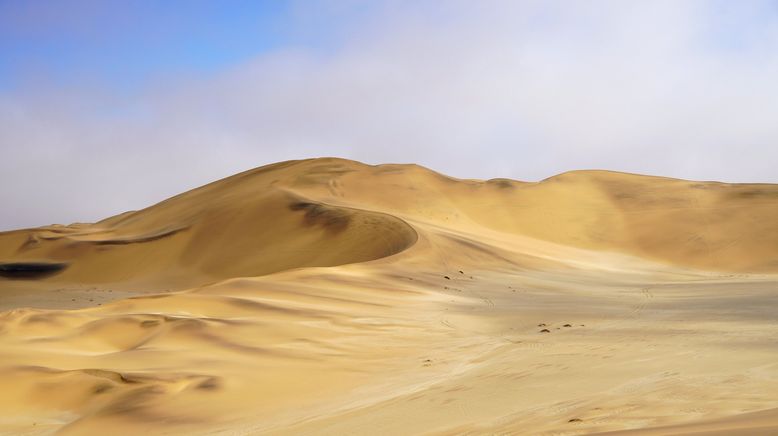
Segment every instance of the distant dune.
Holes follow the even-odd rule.
[[[342,159],[326,158],[277,163],[238,174],[147,207],[90,224],[56,225],[0,233],[0,434],[137,434],[141,432],[271,434],[576,434],[619,432],[642,434],[778,434],[778,347],[778,185],[699,182],[604,171],[572,171],[537,182],[455,179],[416,165],[369,165]]]

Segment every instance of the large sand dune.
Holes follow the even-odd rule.
[[[269,165],[218,181],[144,209],[93,223],[20,230],[0,234],[0,433],[15,434],[179,434],[591,434],[778,434],[778,185],[696,182],[602,171],[573,171],[532,184],[499,178],[487,181],[454,179],[415,165],[367,165],[340,159],[314,159]]]

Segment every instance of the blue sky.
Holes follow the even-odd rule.
[[[4,1],[0,5],[0,86],[7,88],[23,85],[29,74],[57,83],[99,80],[114,86],[139,86],[159,75],[186,74],[207,74],[287,43],[290,36],[284,25],[289,19],[291,5],[280,1],[94,1]]]
[[[778,80],[778,0],[506,0],[470,1],[463,0],[151,1],[81,0],[35,1],[0,1],[0,205],[0,229],[60,222],[93,221],[127,210],[141,208],[181,192],[246,169],[281,160],[334,155],[370,163],[415,162],[457,177],[538,180],[571,169],[598,168],[703,180],[778,182]]]
[[[264,0],[188,1],[47,0],[39,1],[1,0],[0,8],[0,88],[9,89],[24,85],[29,77],[62,85],[97,80],[114,87],[137,87],[157,78],[184,75],[209,74],[276,49],[292,46],[300,46],[325,51],[335,44],[339,31],[368,11],[381,8],[379,2],[296,2]],[[738,2],[708,0],[706,10],[711,27],[705,31],[712,50],[748,51],[759,42],[761,29],[775,20],[778,9],[778,1]],[[395,5],[412,8],[413,3],[394,1]],[[304,14],[306,7],[317,13]]]

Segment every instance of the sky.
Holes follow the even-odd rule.
[[[449,0],[229,1],[0,0],[0,230],[51,224],[95,221],[128,210],[136,210],[211,181],[276,161],[333,155],[370,163],[417,163],[459,178],[511,178],[533,182],[573,169],[605,169],[699,180],[778,183],[778,1],[621,0],[469,1]]]

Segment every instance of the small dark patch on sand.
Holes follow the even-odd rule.
[[[573,418],[573,419],[568,420],[568,423],[582,422],[582,419],[577,418]]]
[[[766,187],[761,189],[736,190],[730,194],[732,198],[749,199],[759,198],[764,199],[773,199],[778,198],[778,191],[771,187]]]
[[[542,329],[541,331],[540,329],[540,333],[550,333],[550,330],[546,329]]]
[[[157,326],[161,323],[160,322],[159,320],[145,320],[140,323],[140,326],[144,328],[149,328]]]
[[[487,183],[503,189],[509,188],[513,188],[515,182],[509,179],[501,178],[494,178],[496,179],[491,179],[487,181]]]
[[[108,391],[114,388],[113,387],[112,385],[107,383],[101,383],[93,387],[92,392],[95,394],[100,394]]]
[[[344,231],[349,225],[351,221],[351,215],[344,210],[331,207],[321,204],[306,202],[294,202],[289,205],[289,209],[293,211],[305,211],[304,222],[307,226],[320,225],[330,231],[337,233]]]
[[[450,277],[448,276],[443,276],[445,279],[450,280]]]
[[[572,327],[572,325],[570,324],[564,324],[563,327]]]
[[[177,233],[188,229],[188,227],[180,227],[178,228],[168,229],[153,233],[117,239],[108,239],[93,241],[91,243],[101,246],[124,245],[149,242],[161,239],[175,235]]]
[[[200,390],[206,390],[211,391],[219,389],[221,385],[218,378],[214,377],[210,377],[196,385],[196,388]]]
[[[47,262],[12,262],[10,263],[0,263],[0,276],[15,279],[35,279],[47,277],[58,273],[64,270],[68,265],[67,263]]]

